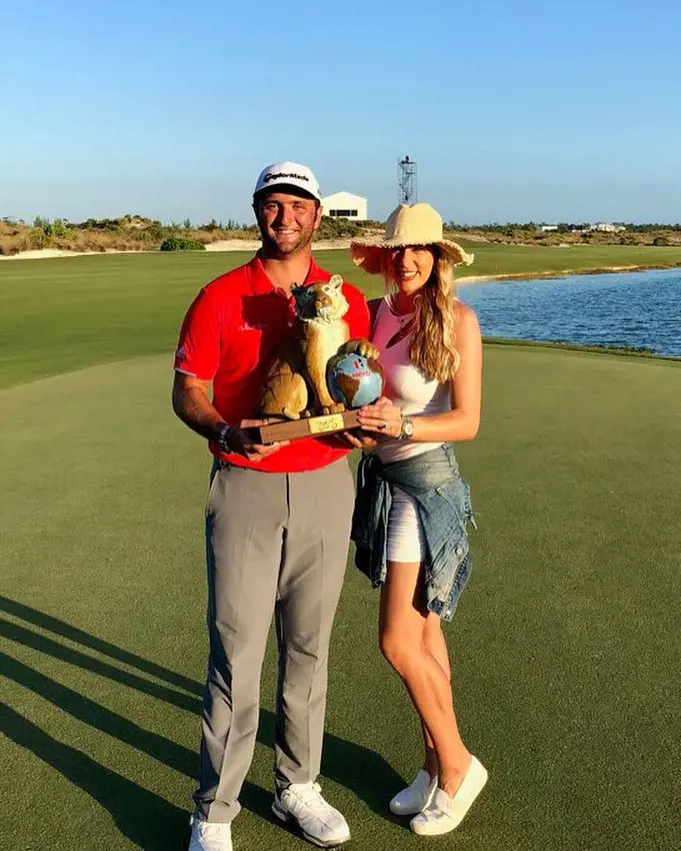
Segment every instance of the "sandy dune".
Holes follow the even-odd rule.
[[[48,259],[64,257],[71,257],[97,254],[126,253],[156,253],[154,252],[122,251],[115,249],[107,250],[103,252],[98,251],[78,252],[56,249],[27,250],[10,256],[0,255],[0,260],[33,259]],[[221,240],[206,245],[206,251],[241,251],[254,252],[260,248],[260,240],[240,240]],[[314,250],[347,249],[350,243],[350,239],[341,239],[337,240],[321,240],[314,243]]]

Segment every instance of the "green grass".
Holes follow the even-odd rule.
[[[121,358],[172,351],[183,314],[198,288],[214,277],[248,259],[248,253],[158,253],[76,257],[51,260],[16,260],[0,262],[0,387],[31,380]],[[681,263],[681,249],[613,246],[582,246],[566,249],[480,244],[470,245],[476,256],[475,264],[460,274],[535,274],[569,268],[575,270],[607,266]],[[316,256],[322,266],[360,284],[369,295],[382,292],[382,281],[359,272],[345,251],[321,251]]]
[[[160,253],[126,254],[42,260],[6,261],[0,264],[0,387],[118,359],[173,351],[183,314],[199,289],[211,279],[249,259],[249,253]],[[320,252],[320,262],[354,280],[363,277],[343,251]]]
[[[171,350],[188,296],[223,267],[226,255],[172,258],[160,283],[157,257],[73,259],[2,265],[2,332],[30,314],[36,334],[21,332],[23,370],[5,364],[0,399],[0,665],[2,697],[0,711],[0,836],[7,851],[129,851],[180,851],[184,848],[198,743],[200,699],[206,656],[202,515],[208,465],[206,448],[170,414]],[[471,483],[479,530],[473,534],[474,573],[454,621],[445,629],[455,661],[455,697],[465,739],[491,771],[488,788],[457,832],[437,844],[469,851],[671,851],[681,844],[673,789],[678,781],[679,580],[681,559],[678,540],[681,394],[681,363],[534,347],[486,345],[483,426],[478,440],[457,450],[464,473]],[[416,769],[420,756],[417,726],[402,687],[376,649],[376,595],[354,568],[349,570],[336,623],[332,650],[323,789],[350,819],[354,848],[369,851],[421,848],[425,845],[385,810],[388,798]],[[263,706],[258,743],[234,833],[236,851],[290,851],[310,847],[274,823],[270,810],[274,666],[271,646],[263,677]],[[96,272],[111,262],[118,272],[105,279]],[[66,374],[25,383],[59,369]]]
[[[479,529],[474,535],[475,573],[447,635],[456,660],[455,695],[466,739],[491,770],[488,790],[450,844],[471,849],[675,849],[672,796],[678,716],[673,684],[680,660],[677,615],[679,556],[677,525],[681,370],[675,363],[491,346],[486,351],[484,424],[480,438],[458,454],[472,486]],[[182,849],[196,763],[200,690],[205,668],[204,583],[200,526],[208,459],[200,442],[171,417],[168,401],[170,370],[166,355],[101,366],[0,392],[0,549],[3,605],[2,720],[0,831],[7,849],[148,849],[154,851]],[[376,597],[362,577],[349,571],[333,642],[324,787],[351,820],[357,849],[418,848],[423,844],[385,812],[385,802],[419,762],[418,733],[406,697],[375,649]],[[262,729],[235,834],[237,849],[303,849],[302,843],[273,824],[269,814],[274,670],[271,653],[264,674]]]
[[[567,247],[548,247],[476,243],[471,243],[466,246],[476,255],[472,266],[460,271],[460,275],[532,275],[570,271],[600,270],[614,267],[681,266],[681,247],[624,246],[614,245],[579,245]]]

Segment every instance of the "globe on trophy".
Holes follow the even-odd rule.
[[[342,404],[349,409],[356,409],[372,404],[378,400],[382,394],[384,377],[382,368],[378,360],[365,357],[359,354],[343,354],[331,358],[327,367],[327,384],[331,397],[338,403]]]

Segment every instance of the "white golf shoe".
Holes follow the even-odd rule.
[[[350,838],[350,832],[347,822],[340,812],[327,803],[321,794],[321,786],[315,782],[292,784],[284,789],[276,792],[272,806],[273,813],[284,822],[292,821],[298,824],[306,839],[319,847],[330,848],[347,842]]]
[[[217,823],[210,823],[192,816],[191,821],[192,828],[190,842],[188,851],[233,851],[231,835],[231,824]]]
[[[397,815],[413,815],[421,812],[431,801],[437,786],[438,779],[436,775],[433,779],[423,768],[418,773],[414,781],[407,787],[396,794],[389,803],[390,811]]]
[[[488,777],[487,771],[474,756],[468,770],[454,797],[450,797],[441,788],[436,788],[431,801],[425,809],[411,820],[410,825],[412,830],[418,835],[431,836],[444,834],[454,829],[458,826],[485,785]]]

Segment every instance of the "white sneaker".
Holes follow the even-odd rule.
[[[272,806],[273,813],[284,822],[293,821],[299,825],[306,839],[318,846],[328,848],[347,842],[350,838],[350,832],[347,822],[339,811],[329,805],[322,796],[320,785],[315,782],[292,784],[282,790],[276,792]]]
[[[390,811],[397,815],[413,815],[421,812],[431,801],[437,786],[438,779],[436,775],[433,779],[423,768],[418,773],[411,785],[397,793],[389,803]]]
[[[431,802],[422,812],[414,817],[410,823],[411,829],[419,835],[433,836],[446,833],[456,828],[461,822],[476,798],[483,788],[488,778],[487,771],[477,759],[473,756],[471,764],[460,786],[453,798],[448,795],[440,788],[436,788]]]
[[[231,824],[227,823],[212,823],[204,821],[192,816],[191,821],[192,828],[190,842],[188,851],[233,851],[231,835]]]

